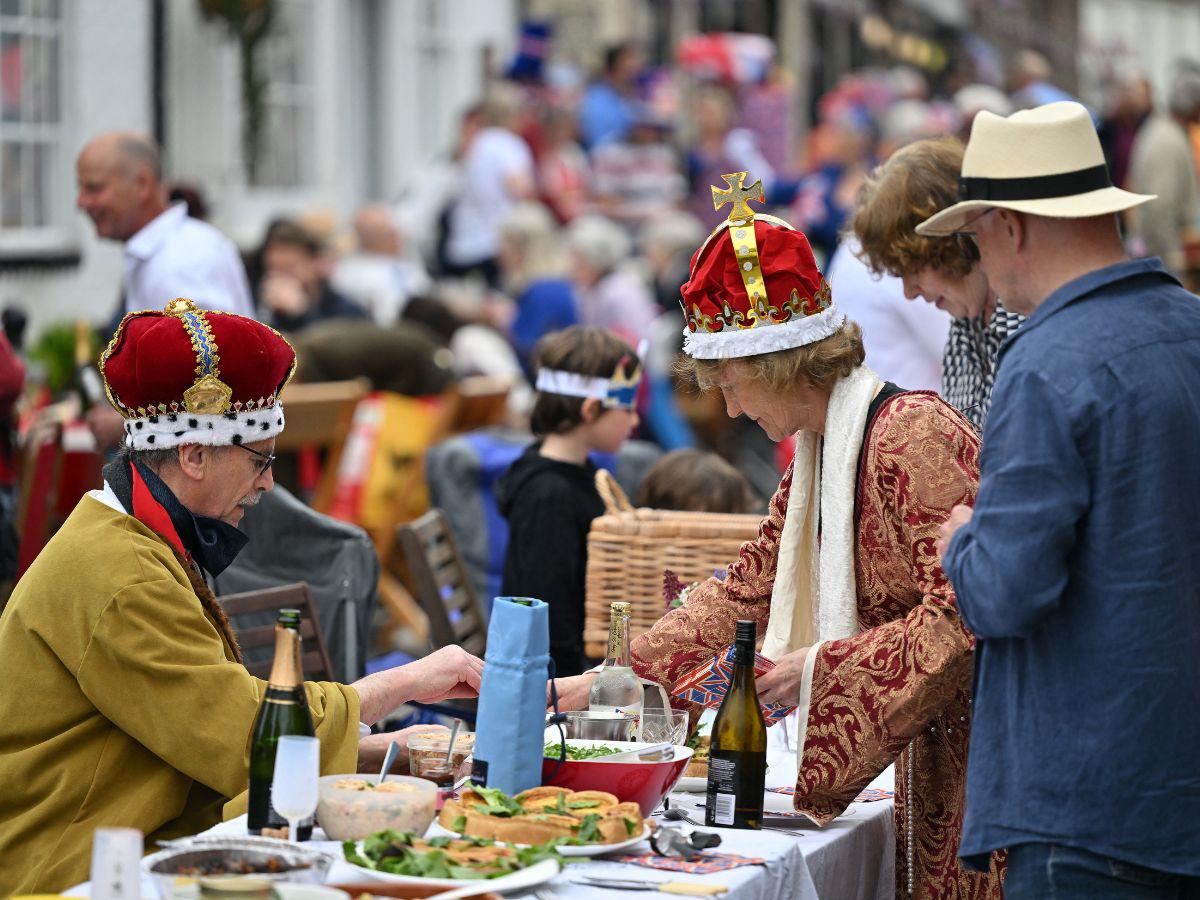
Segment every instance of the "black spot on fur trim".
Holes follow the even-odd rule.
[[[150,415],[148,421],[152,424],[158,424],[159,417],[156,415]]]
[[[185,433],[185,431],[181,430],[174,432],[174,436],[178,438],[178,437],[182,437]]]
[[[241,445],[243,441],[242,435],[238,434],[232,435],[231,442],[235,445]]]
[[[268,430],[270,426],[271,425],[267,422],[263,422],[261,426],[261,430]]]
[[[198,420],[194,418],[189,418],[188,423],[189,427],[194,429],[198,427]]]
[[[172,414],[168,414],[168,421],[172,423],[176,422],[178,417],[175,413],[170,413]]]
[[[155,436],[153,435],[148,435],[146,441],[147,439],[147,443],[152,444],[155,442]]]
[[[211,422],[209,422],[207,426],[209,430],[212,430],[214,427],[213,423]]]
[[[134,423],[136,429],[141,430],[144,426],[144,421],[139,420]]]
[[[235,412],[227,412],[223,414],[224,418],[231,420],[236,420],[237,416]]]
[[[252,427],[256,425],[256,420],[254,419],[248,419],[247,421],[247,425]]]

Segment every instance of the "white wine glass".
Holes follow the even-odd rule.
[[[277,747],[271,795],[271,806],[289,822],[289,841],[296,842],[298,822],[314,813],[317,805],[320,762],[320,742],[314,737],[287,735],[279,738]]]

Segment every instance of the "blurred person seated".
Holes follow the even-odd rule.
[[[959,137],[964,143],[968,139],[975,116],[983,110],[1006,118],[1013,110],[1012,103],[1004,92],[989,84],[973,83],[960,88],[953,96],[953,105],[960,118]],[[933,135],[923,135],[928,138]]]
[[[636,120],[637,110],[637,80],[645,64],[645,57],[640,45],[632,40],[611,46],[605,50],[602,72],[586,90],[580,104],[578,116],[580,134],[584,145],[590,152],[608,142],[624,140]]]
[[[1173,77],[1168,94],[1168,113],[1149,116],[1139,130],[1133,144],[1128,177],[1128,187],[1133,193],[1158,195],[1156,199],[1129,211],[1130,242],[1136,256],[1158,256],[1177,277],[1181,277],[1186,269],[1185,244],[1188,236],[1197,226],[1198,206],[1196,164],[1187,130],[1200,122],[1200,70],[1182,66]]]
[[[448,351],[447,362],[456,377],[489,376],[505,379],[511,384],[508,407],[516,417],[526,413],[532,404],[532,393],[516,354],[507,339],[491,325],[484,322],[470,320],[457,313],[442,299],[432,296],[413,297],[405,309],[402,322],[420,325],[436,337]]]
[[[55,892],[86,879],[94,828],[122,826],[139,829],[150,844],[206,830],[241,811],[249,778],[247,741],[268,684],[246,671],[234,631],[207,583],[226,569],[248,540],[238,527],[247,509],[273,486],[274,441],[284,427],[284,409],[277,397],[293,373],[293,350],[276,332],[246,317],[208,313],[179,298],[160,311],[125,318],[100,366],[107,396],[124,419],[123,453],[104,469],[104,487],[84,496],[18,583],[0,621],[0,714],[6,724],[0,766],[0,895]],[[359,723],[374,724],[404,702],[477,696],[484,662],[456,647],[447,647],[416,662],[367,676],[350,685],[309,681],[303,687],[321,750],[322,774],[376,769],[393,739],[404,745],[406,733],[359,737]]]
[[[353,224],[357,249],[336,261],[329,281],[333,289],[362,306],[379,326],[390,326],[396,322],[410,297],[428,290],[431,285],[430,278],[419,261],[408,253],[405,239],[390,208],[382,203],[369,203],[358,209]]]
[[[344,381],[359,378],[369,379],[372,391],[384,391],[410,396],[427,396],[440,394],[456,380],[452,354],[438,335],[423,325],[411,321],[401,320],[389,326],[381,326],[367,319],[334,319],[315,323],[291,338],[298,359],[297,380],[304,382]]]
[[[1123,188],[1127,182],[1133,147],[1138,132],[1146,120],[1153,112],[1154,108],[1152,87],[1146,74],[1139,69],[1127,67],[1117,72],[1106,94],[1105,105],[1097,130],[1113,184]]]
[[[516,131],[520,112],[520,94],[511,84],[497,83],[490,86],[482,110],[482,127],[469,138],[461,163],[461,176],[457,197],[449,210],[444,251],[445,274],[454,277],[480,276],[491,287],[498,286],[499,225],[518,202],[536,197],[536,188],[533,158],[529,147]]]
[[[270,228],[260,251],[262,274],[258,297],[265,321],[279,331],[295,334],[318,322],[333,319],[360,319],[369,317],[365,309],[332,288],[322,273],[324,248],[311,232],[293,221],[278,221]]]
[[[87,143],[76,160],[77,206],[91,218],[98,238],[123,242],[125,263],[118,305],[111,322],[110,335],[126,312],[160,308],[165,301],[184,294],[202,308],[253,316],[254,309],[244,267],[234,243],[211,225],[189,217],[185,202],[168,203],[160,150],[149,137],[133,132],[119,131],[102,134]]]
[[[176,181],[168,185],[168,202],[172,204],[182,201],[186,207],[188,217],[201,221],[208,221],[210,216],[210,207],[202,188],[197,184],[185,181]]]
[[[576,220],[568,227],[568,243],[572,257],[572,273],[578,293],[581,323],[610,330],[636,347],[642,339],[649,337],[650,327],[659,313],[646,280],[628,264],[632,248],[629,236],[620,226],[602,217],[589,215]]]
[[[540,196],[560,223],[567,223],[587,211],[591,199],[592,171],[586,154],[579,143],[576,119],[570,110],[558,107],[549,107],[542,116],[542,131],[544,146],[537,159],[537,174]]]
[[[694,449],[682,449],[665,454],[649,470],[639,488],[635,501],[635,506],[659,509],[716,513],[743,514],[763,511],[764,503],[754,493],[744,476],[728,462],[715,453]]]
[[[671,124],[643,106],[625,140],[607,142],[593,152],[594,190],[597,208],[605,215],[633,229],[639,229],[652,219],[673,210],[686,196],[687,186],[679,155],[668,139]]]
[[[1009,73],[1009,91],[1014,110],[1027,109],[1053,102],[1074,100],[1074,97],[1053,83],[1054,70],[1048,59],[1040,52],[1030,49],[1024,49],[1015,54],[1011,63]]]
[[[515,301],[514,313],[508,329],[523,371],[532,376],[532,353],[535,345],[546,334],[579,323],[579,311],[573,284],[566,274],[567,265],[560,229],[546,208],[537,203],[524,203],[515,207],[500,226],[501,241],[499,259],[503,288]]]

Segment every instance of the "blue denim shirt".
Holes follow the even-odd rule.
[[[1200,300],[1182,289],[1156,259],[1125,262],[1089,274],[1056,290],[1001,350],[993,403],[983,440],[981,481],[972,521],[956,534],[943,560],[964,620],[978,638],[962,855],[972,865],[990,850],[1030,842],[1057,842],[1161,870],[1200,876]]]

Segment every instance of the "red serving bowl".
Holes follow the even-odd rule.
[[[573,791],[599,790],[613,794],[622,802],[637,802],[644,817],[649,817],[680,778],[693,752],[690,748],[675,745],[673,758],[652,762],[631,760],[606,762],[601,758],[585,760],[566,760],[557,771],[558,759],[543,759],[542,785],[561,787]],[[646,745],[632,742],[596,741],[569,739],[567,745],[583,747],[602,745],[622,749],[635,749]]]

